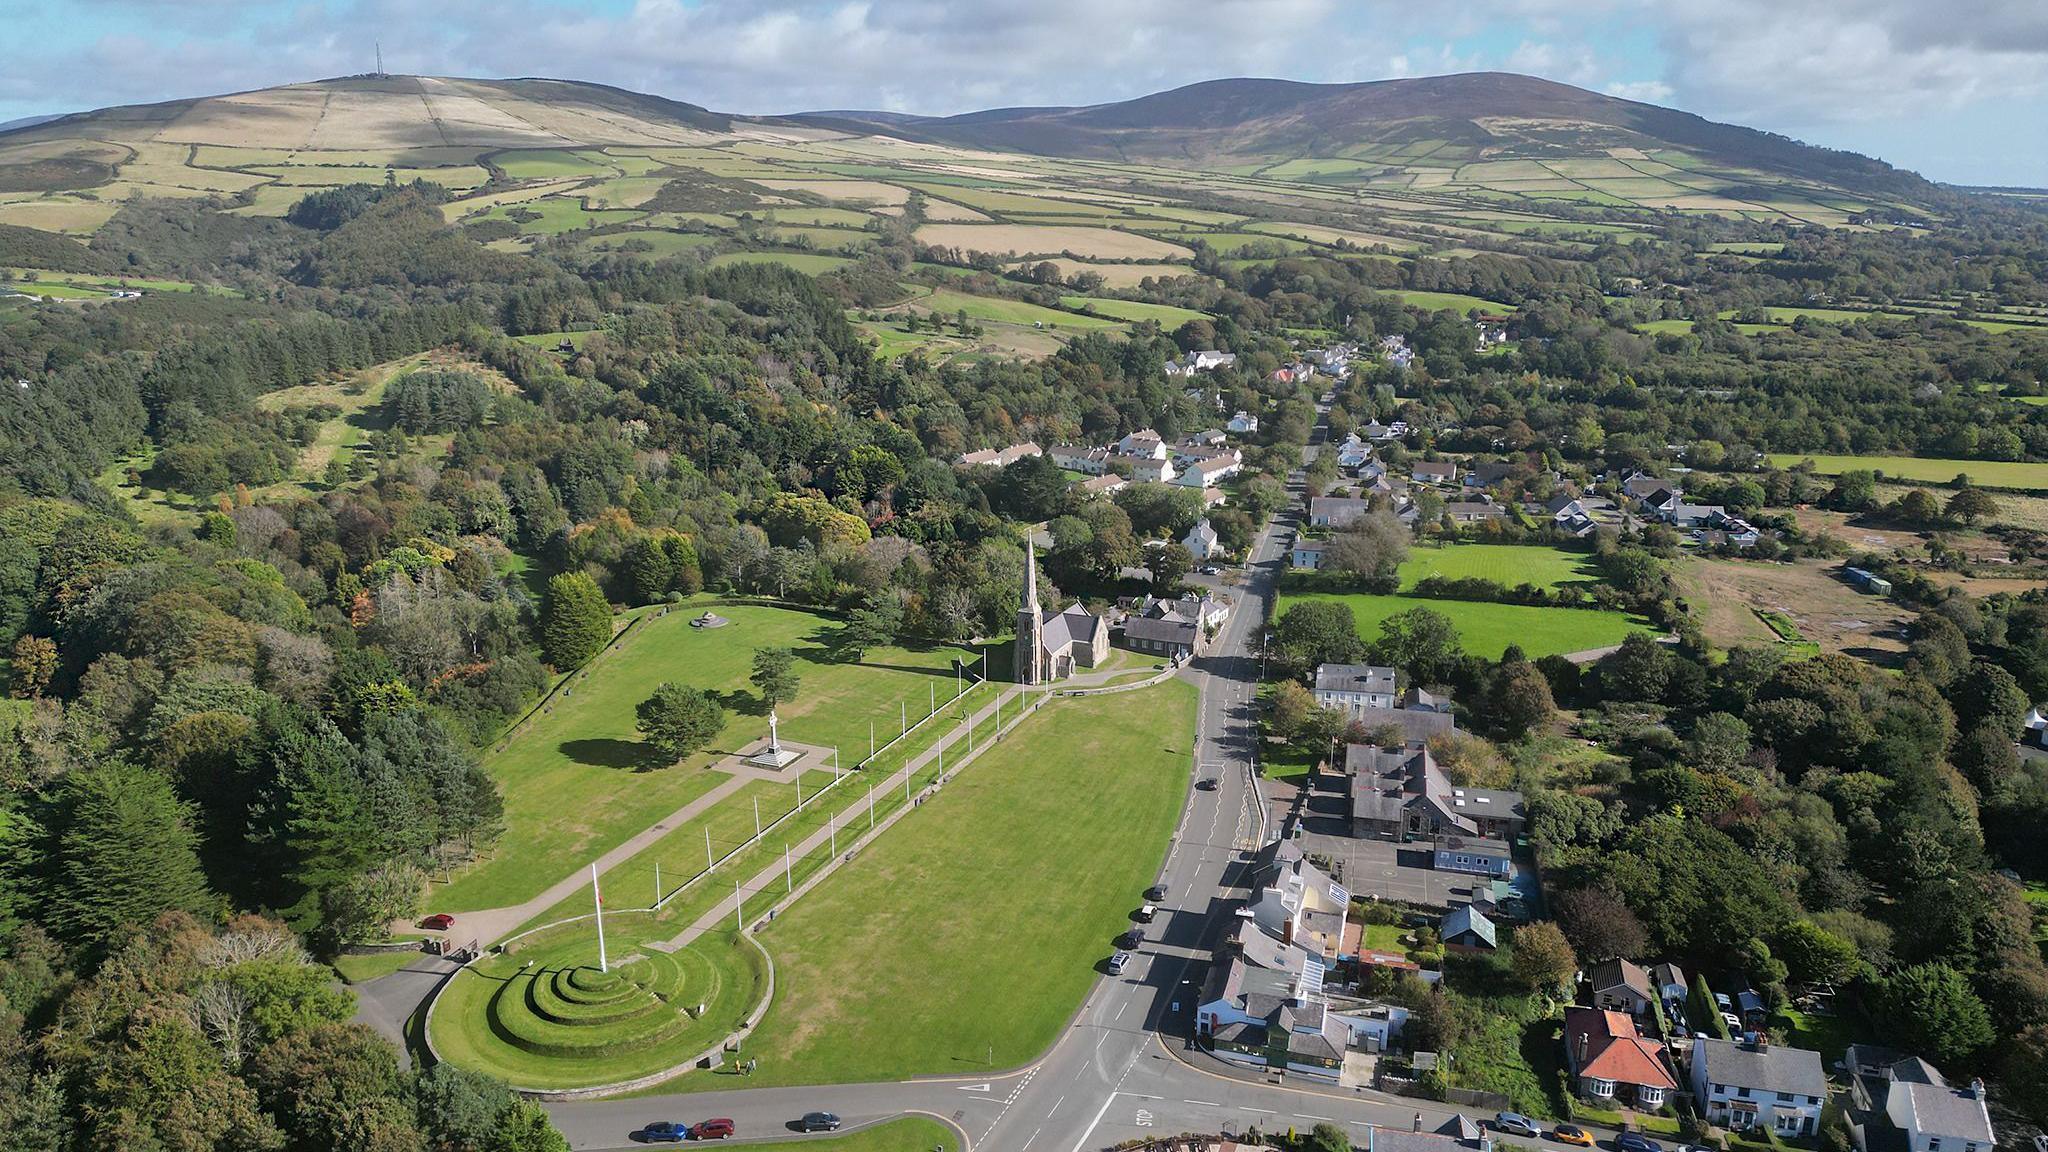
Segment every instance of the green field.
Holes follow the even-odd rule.
[[[1135,692],[1055,701],[847,866],[779,917],[761,938],[777,959],[777,999],[743,1054],[760,1062],[746,1086],[859,1081],[978,1070],[990,1059],[1001,1069],[1031,1060],[1053,1042],[1098,975],[1099,967],[1162,860],[1188,781],[1196,693],[1181,681]],[[677,1087],[711,1089],[735,1086],[726,1076],[683,1079]]]
[[[961,1152],[960,1138],[953,1129],[925,1116],[906,1116],[897,1119],[856,1129],[834,1137],[823,1139],[812,1138],[748,1144],[750,1152],[918,1152]]]
[[[895,729],[902,700],[914,720],[926,710],[928,683],[941,701],[953,695],[952,659],[979,659],[979,653],[947,647],[871,650],[862,664],[839,663],[826,646],[837,623],[812,613],[759,605],[719,605],[716,610],[732,622],[722,629],[700,630],[687,626],[704,604],[677,606],[661,617],[648,617],[530,723],[484,762],[506,795],[506,831],[491,859],[473,865],[430,896],[437,909],[459,911],[505,906],[529,899],[569,873],[715,787],[725,777],[704,767],[713,759],[766,735],[766,722],[747,682],[753,651],[761,646],[794,648],[803,687],[780,711],[782,736],[790,741],[840,747],[847,766],[864,756],[872,720],[884,739]],[[634,727],[634,707],[666,679],[723,694],[729,722],[712,747],[673,766],[651,766]]]
[[[1858,469],[1881,471],[1886,478],[1930,484],[1946,484],[1959,474],[1967,474],[1975,485],[2024,491],[2048,491],[2048,464],[1890,456],[1861,456],[1776,453],[1768,458],[1775,467],[1788,468],[1810,459],[1819,474],[1830,476]]]
[[[1310,593],[1283,597],[1277,609],[1280,613],[1293,603],[1315,600],[1337,600],[1352,608],[1362,638],[1377,640],[1381,621],[1390,616],[1417,608],[1428,608],[1450,618],[1457,628],[1465,651],[1489,659],[1498,659],[1509,645],[1519,645],[1529,659],[1617,645],[1629,632],[1650,630],[1649,622],[1615,611],[1431,599],[1401,595]]]
[[[1490,544],[1458,543],[1438,547],[1418,546],[1411,548],[1408,559],[1399,568],[1402,589],[1412,589],[1419,581],[1434,576],[1452,579],[1479,578],[1513,588],[1527,582],[1550,591],[1567,585],[1581,585],[1598,582],[1602,578],[1590,555],[1551,547]]]
[[[504,953],[485,957],[454,976],[436,1000],[431,1017],[431,1039],[440,1057],[461,1067],[486,1072],[520,1088],[565,1088],[610,1083],[656,1072],[690,1060],[734,1029],[760,1001],[767,987],[766,962],[757,950],[730,931],[706,935],[673,952],[649,946],[672,938],[684,925],[642,913],[605,917],[605,942],[609,971],[599,971],[599,950],[594,921],[581,921],[518,940]]]
[[[989,322],[1080,329],[1121,329],[1123,322],[1103,317],[1084,316],[1043,307],[1023,301],[973,295],[949,289],[939,289],[915,301],[950,319],[962,310],[971,318]]]
[[[1511,313],[1517,308],[1513,305],[1464,294],[1414,290],[1387,291],[1405,304],[1431,311],[1454,310],[1469,315],[1475,312],[1496,313]]]
[[[1091,309],[1099,315],[1127,321],[1157,321],[1163,328],[1170,329],[1192,320],[1208,318],[1205,313],[1175,306],[1116,299],[1071,295],[1060,298],[1064,307],[1076,310]]]
[[[605,225],[629,223],[643,217],[645,213],[635,210],[587,210],[579,200],[554,197],[518,204],[500,205],[479,216],[475,220],[505,219],[513,221],[524,235],[555,235]]]

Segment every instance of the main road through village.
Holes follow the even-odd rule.
[[[1321,1121],[1347,1126],[1361,1142],[1368,1123],[1407,1129],[1417,1120],[1432,1129],[1453,1115],[1444,1106],[1361,1090],[1270,1081],[1237,1073],[1188,1045],[1195,994],[1211,948],[1244,895],[1246,862],[1264,831],[1253,771],[1261,633],[1296,520],[1285,512],[1271,522],[1252,550],[1236,609],[1210,651],[1185,672],[1201,689],[1195,776],[1216,778],[1216,790],[1191,789],[1160,881],[1169,891],[1134,960],[1118,977],[1103,977],[1060,1038],[1039,1060],[1023,1069],[965,1078],[713,1092],[549,1104],[548,1111],[576,1149],[629,1148],[629,1134],[650,1121],[731,1117],[742,1138],[791,1138],[789,1123],[809,1110],[837,1112],[849,1128],[909,1113],[929,1114],[957,1128],[976,1152],[1083,1152],[1138,1137],[1201,1133],[1304,1130]]]

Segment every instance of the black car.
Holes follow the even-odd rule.
[[[806,1132],[831,1131],[837,1130],[842,1124],[841,1118],[834,1113],[822,1111],[813,1111],[805,1114],[799,1121],[800,1130]]]
[[[631,1140],[642,1143],[682,1143],[688,1138],[689,1130],[688,1125],[671,1121],[656,1121],[650,1123],[640,1130],[631,1134]]]
[[[1657,1142],[1634,1132],[1624,1132],[1617,1135],[1614,1141],[1614,1146],[1618,1152],[1663,1152],[1662,1146]]]
[[[1219,785],[1219,778],[1209,777],[1199,780],[1196,786],[1199,790],[1208,791],[1213,791],[1217,789]]]
[[[1134,928],[1127,931],[1117,938],[1116,944],[1121,949],[1135,949],[1143,943],[1144,937],[1140,930]]]
[[[1161,901],[1166,897],[1168,890],[1164,884],[1156,884],[1146,890],[1144,894],[1145,900],[1149,902]]]

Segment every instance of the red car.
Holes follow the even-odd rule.
[[[724,1118],[716,1118],[703,1121],[694,1126],[690,1131],[691,1138],[697,1140],[721,1139],[733,1136],[736,1130],[733,1120]]]
[[[433,930],[446,930],[452,927],[455,922],[455,918],[452,914],[441,913],[427,916],[418,923],[421,928]]]

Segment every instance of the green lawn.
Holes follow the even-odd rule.
[[[622,170],[618,163],[594,154],[555,149],[503,151],[490,159],[512,180],[522,180],[579,176],[617,176]]]
[[[1959,474],[1967,474],[1973,483],[1981,486],[2028,491],[2048,491],[2048,464],[1872,455],[1865,456],[1777,453],[1768,457],[1774,466],[1788,468],[1806,460],[1813,461],[1819,474],[1831,476],[1846,471],[1864,469],[1881,470],[1886,478],[1913,482],[1946,484]]]
[[[1284,597],[1277,609],[1282,613],[1290,604],[1311,600],[1337,600],[1349,605],[1357,619],[1360,635],[1370,640],[1378,639],[1380,622],[1395,614],[1423,606],[1449,617],[1457,628],[1466,652],[1497,660],[1510,644],[1519,645],[1530,659],[1616,645],[1632,631],[1649,631],[1649,622],[1615,611],[1445,600],[1398,595],[1308,593]]]
[[[331,965],[345,982],[352,985],[359,984],[393,973],[422,956],[421,952],[416,949],[408,951],[398,951],[336,956]]]
[[[635,253],[652,258],[661,258],[719,243],[723,238],[709,234],[633,229],[614,233],[607,233],[587,239],[582,245],[596,251],[623,251],[630,247]]]
[[[1195,310],[1168,305],[1108,298],[1070,295],[1061,297],[1063,307],[1078,310],[1091,309],[1099,315],[1127,321],[1156,321],[1164,328],[1170,329],[1192,320],[1207,318],[1206,314]]]
[[[1590,554],[1551,547],[1468,543],[1457,543],[1440,546],[1415,546],[1399,569],[1402,589],[1409,589],[1422,580],[1436,575],[1450,579],[1481,578],[1513,588],[1527,582],[1550,591],[1564,586],[1599,582],[1602,578]]]
[[[486,956],[453,977],[432,1009],[431,1039],[442,1059],[525,1088],[576,1087],[608,1083],[656,1072],[689,1060],[736,1027],[766,993],[767,969],[761,954],[730,931],[707,935],[672,953],[648,946],[671,937],[683,926],[670,919],[633,914],[606,917],[605,943],[610,972],[598,971],[599,950],[594,921],[577,922],[515,943],[510,953]]]
[[[811,1138],[745,1145],[752,1152],[903,1152],[959,1152],[961,1146],[958,1134],[952,1129],[926,1116],[907,1116],[824,1139]],[[741,1136],[754,1136],[753,1132],[741,1132]]]
[[[762,936],[777,963],[777,999],[743,1055],[761,1062],[745,1086],[862,1081],[941,1073],[961,1074],[1022,1064],[1049,1047],[1098,976],[1100,966],[1162,859],[1188,782],[1196,692],[1176,681],[1140,692],[1057,700],[773,924]],[[733,1078],[684,1078],[679,1088],[731,1088]]]
[[[479,216],[475,220],[504,219],[513,221],[524,235],[555,235],[604,225],[628,223],[641,218],[647,214],[638,210],[615,209],[589,210],[578,199],[550,197],[523,203],[500,205]]]
[[[528,898],[707,791],[725,778],[704,765],[766,735],[766,722],[746,680],[755,648],[783,646],[796,650],[802,685],[796,699],[780,708],[783,737],[798,742],[840,746],[847,767],[865,755],[871,720],[883,740],[896,729],[902,701],[913,720],[923,714],[933,691],[941,701],[953,695],[952,659],[978,659],[980,653],[947,647],[872,650],[861,664],[838,663],[826,646],[838,625],[828,617],[767,605],[718,605],[715,610],[732,622],[722,629],[698,630],[687,625],[706,604],[679,605],[660,618],[648,618],[504,747],[484,759],[506,796],[506,831],[491,859],[471,867],[429,897],[436,910],[460,911],[509,905]],[[724,694],[728,724],[710,748],[672,766],[651,765],[635,728],[634,708],[665,680]]]

